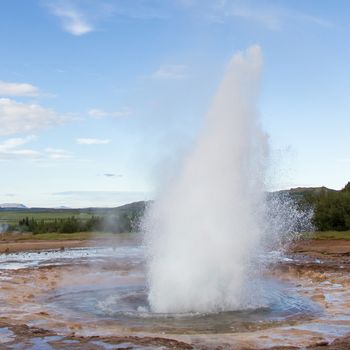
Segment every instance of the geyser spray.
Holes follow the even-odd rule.
[[[257,100],[259,89],[259,79],[262,66],[262,54],[259,46],[251,46],[246,51],[235,54],[229,63],[226,73],[215,97],[193,148],[184,160],[178,176],[159,196],[147,213],[145,220],[148,262],[149,303],[152,311],[172,313],[189,312],[212,312],[237,309],[249,306],[251,293],[251,289],[247,288],[248,278],[264,229],[263,216],[265,160],[268,148],[265,135],[260,128],[257,110]]]

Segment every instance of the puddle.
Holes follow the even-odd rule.
[[[6,327],[2,327],[4,328],[0,328],[0,344],[2,343],[6,343],[10,342],[14,340],[14,333]]]

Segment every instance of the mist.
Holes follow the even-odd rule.
[[[263,232],[265,173],[265,160],[268,155],[267,135],[261,130],[257,109],[257,102],[262,64],[262,54],[259,46],[251,46],[244,52],[239,52],[232,57],[220,86],[205,119],[193,149],[184,160],[176,177],[158,197],[148,212],[145,220],[148,262],[149,302],[152,310],[156,312],[208,312],[237,309],[246,307],[248,302],[246,286],[248,271],[252,263]]]

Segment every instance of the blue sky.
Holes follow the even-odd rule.
[[[350,97],[350,22],[350,5],[349,1],[313,0],[277,1],[193,0],[2,0],[0,6],[0,157],[1,177],[0,202],[20,202],[30,206],[113,206],[136,200],[149,198],[174,158],[190,147],[225,69],[226,64],[233,53],[254,44],[261,45],[264,57],[264,67],[259,108],[263,127],[270,136],[272,166],[270,187],[275,189],[302,186],[322,186],[341,188],[350,180]]]

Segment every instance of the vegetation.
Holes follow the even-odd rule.
[[[146,202],[137,202],[115,208],[99,208],[77,209],[0,209],[0,228],[3,227],[2,231],[9,231],[30,232],[35,234],[56,233],[67,233],[71,234],[75,232],[110,232],[114,233],[131,232],[137,230],[147,204]]]
[[[0,231],[8,231],[31,232],[35,234],[61,233],[88,232],[111,232],[116,233],[129,232],[137,230],[147,204],[146,202],[137,202],[115,208],[60,209],[0,209]],[[287,195],[299,205],[301,209],[313,209],[313,223],[316,229],[325,233],[315,233],[313,237],[326,238],[345,238],[349,236],[350,228],[350,181],[342,190],[338,191],[329,189],[325,187],[313,188],[297,188],[286,191],[281,191],[276,194]]]
[[[338,240],[336,239],[346,240],[350,240],[350,230],[346,231],[320,231],[304,233],[301,237],[308,239],[317,239],[321,240],[326,239],[333,239]]]
[[[308,188],[296,188],[277,192],[280,194],[289,196],[292,200],[298,204],[301,210],[308,209],[313,209],[313,223],[317,231],[321,231],[323,232],[328,231],[332,232],[337,231],[345,231],[350,230],[350,182],[342,190],[338,191],[324,187]]]
[[[34,234],[30,233],[26,234],[22,234],[18,236],[11,237],[13,241],[23,241],[35,239],[36,240],[41,240],[45,241],[50,240],[50,241],[55,240],[88,240],[98,238],[107,238],[107,234],[105,233],[100,233],[97,235],[91,232],[85,232],[63,233],[51,232],[49,233],[44,233]]]
[[[19,222],[19,221],[26,218],[26,217],[41,221],[42,219],[46,222],[62,219],[68,218],[73,216],[82,221],[86,220],[94,216],[94,212],[89,209],[49,209],[44,208],[22,209],[14,209],[0,209],[0,224],[14,225],[15,227]],[[97,216],[103,216],[100,212]]]
[[[79,220],[74,216],[66,218],[56,219],[51,221],[39,220],[34,219],[33,217],[29,219],[28,217],[21,219],[15,227],[11,227],[12,230],[18,230],[22,232],[45,233],[53,232],[64,233],[84,232],[89,231],[93,231],[99,228],[102,224],[103,219],[99,217],[94,216],[86,220]]]
[[[320,231],[343,231],[350,230],[350,182],[342,190],[338,191],[331,190],[324,188],[322,188],[317,191],[312,191],[305,194],[302,201],[306,205],[311,205],[314,209],[314,214],[313,221],[316,228]]]

